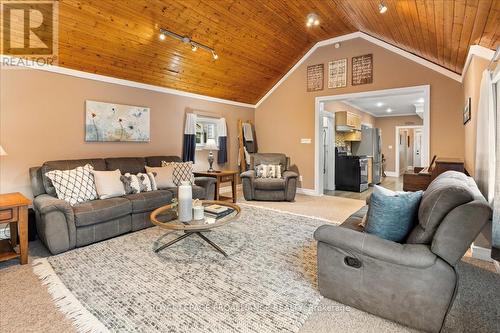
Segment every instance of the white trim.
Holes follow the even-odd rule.
[[[399,176],[397,172],[393,171],[384,171],[387,177],[393,177],[398,178]]]
[[[462,72],[461,81],[463,82],[464,77],[467,71],[473,56],[477,56],[483,58],[487,60],[491,60],[493,58],[495,51],[484,47],[479,45],[471,45],[469,49],[465,64],[464,65]]]
[[[491,249],[486,248],[474,245],[474,243],[472,243],[470,249],[471,247],[472,257],[474,258],[490,262],[493,262],[493,259],[491,257]]]
[[[33,273],[39,278],[42,285],[47,286],[48,292],[52,298],[57,308],[71,321],[78,332],[100,332],[105,333],[109,332],[105,325],[101,322],[89,311],[79,301],[63,283],[54,271],[52,267],[46,258],[41,258],[33,261]]]
[[[402,114],[393,114],[375,115],[374,117],[378,118],[395,117],[411,116],[415,116],[419,117],[417,113],[406,113]]]
[[[319,96],[315,98],[315,139],[314,168],[315,172],[314,177],[315,178],[314,187],[316,195],[322,195],[323,191],[323,185],[321,181],[322,177],[319,160],[320,154],[320,145],[321,139],[320,135],[319,122],[321,104],[328,101],[358,98],[376,95],[384,95],[403,94],[416,91],[424,94],[425,101],[424,104],[423,136],[422,155],[422,164],[424,165],[429,162],[430,148],[430,85],[421,85],[419,86],[397,88],[344,94],[325,96]]]
[[[357,38],[361,38],[376,45],[384,48],[399,55],[435,71],[452,79],[459,82],[462,82],[462,78],[460,75],[420,57],[392,45],[383,41],[368,35],[360,31],[348,34],[325,40],[318,42],[314,45],[311,48],[266,94],[256,103],[255,108],[259,107],[289,76],[313,53],[320,47],[321,47]]]
[[[242,107],[255,108],[255,105],[239,102],[213,97],[182,91],[174,89],[127,80],[96,74],[86,72],[52,65],[26,65],[19,67],[24,67],[36,70],[40,70],[60,74],[86,79],[136,88],[174,95],[192,98],[196,99]],[[0,57],[1,64],[11,59],[17,59],[14,57],[2,55]]]
[[[399,178],[400,174],[399,155],[399,131],[402,129],[422,129],[423,146],[424,146],[429,143],[429,139],[428,137],[426,141],[425,133],[424,135],[425,131],[424,125],[412,125],[408,126],[395,126],[395,148],[397,145],[397,149],[395,151],[395,172]],[[428,157],[430,155],[425,155],[423,152],[421,161],[421,165],[427,165],[429,160]],[[424,123],[426,118],[425,115],[425,111],[424,114]],[[421,150],[424,152],[424,149]]]
[[[311,196],[323,196],[323,194],[319,194],[313,189],[301,188],[297,188],[297,193],[299,194]]]

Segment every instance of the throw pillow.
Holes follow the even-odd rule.
[[[94,176],[96,188],[100,199],[106,199],[126,195],[123,184],[121,181],[121,173],[119,169],[117,169],[113,171],[97,171],[93,170],[92,172]]]
[[[97,199],[97,193],[94,178],[91,172],[93,168],[89,163],[87,165],[70,170],[53,170],[46,173],[45,175],[51,180],[56,192],[58,198],[67,201],[71,206],[84,202]]]
[[[281,165],[269,165],[261,164],[256,167],[256,176],[259,178],[281,178]]]
[[[189,181],[194,186],[193,162],[190,161],[186,162],[170,162],[162,161],[162,167],[173,165],[173,181],[176,186],[180,186],[182,181]]]
[[[419,205],[422,197],[422,191],[410,192],[393,196],[389,196],[376,192],[372,193],[366,221],[365,232],[376,235],[381,238],[397,242],[403,242],[416,224]]]
[[[121,182],[122,181],[126,194],[133,194],[140,193],[141,189],[140,183],[137,175],[133,175],[129,173],[126,173],[120,177]]]
[[[139,181],[140,187],[140,192],[143,192],[154,191],[158,189],[156,183],[155,178],[155,174],[153,173],[147,172],[149,173],[138,173],[137,176]]]
[[[176,186],[173,179],[174,165],[166,165],[168,166],[160,167],[150,167],[146,166],[146,171],[149,173],[155,173],[155,178],[156,184],[158,189],[162,189],[171,188]]]

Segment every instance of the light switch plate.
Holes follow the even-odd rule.
[[[311,144],[312,141],[311,138],[301,138],[301,141],[299,141],[303,144]]]

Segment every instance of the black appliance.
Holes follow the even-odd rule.
[[[368,161],[367,157],[363,155],[359,156],[348,155],[346,151],[341,149],[336,148],[335,169],[335,186],[336,190],[341,190],[358,192],[362,192],[368,189]]]

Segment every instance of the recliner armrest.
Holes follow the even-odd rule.
[[[67,201],[53,197],[47,194],[43,194],[34,198],[33,203],[36,210],[40,212],[40,214],[44,214],[48,213],[52,211],[59,211],[63,213],[69,221],[73,221],[74,215],[73,210],[71,206]]]
[[[296,172],[290,171],[286,170],[288,171],[283,172],[282,177],[286,180],[290,179],[291,178],[298,178],[298,174]]]
[[[251,179],[255,178],[256,174],[255,176],[255,170],[249,170],[247,171],[246,171],[240,174],[240,177],[243,178],[249,178]]]
[[[341,249],[348,252],[354,252],[358,254],[394,264],[418,268],[425,268],[431,266],[436,262],[437,256],[433,253],[427,245],[415,244],[402,244],[386,240],[373,235],[338,226],[328,225],[322,225],[314,232],[314,237],[318,242],[322,242]]]

